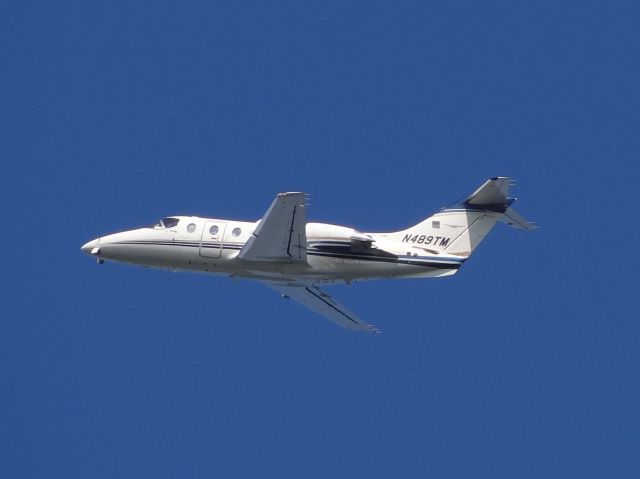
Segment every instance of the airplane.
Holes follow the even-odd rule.
[[[280,293],[282,297],[291,299],[345,328],[356,331],[379,332],[377,328],[362,320],[319,288],[323,283],[351,283],[364,280],[392,278],[436,278],[455,274],[498,221],[520,230],[532,230],[538,228],[517,213],[512,205],[516,199],[508,197],[508,190],[513,183],[510,177],[492,177],[485,182],[470,195],[406,229],[394,232],[368,233],[344,226],[306,222],[307,195],[302,192],[278,193],[261,220],[253,222],[185,216],[167,216],[153,226],[115,233],[89,241],[81,247],[82,251],[96,258],[99,265],[106,260],[171,270],[210,273],[258,280]]]

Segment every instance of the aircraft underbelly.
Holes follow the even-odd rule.
[[[311,282],[338,282],[397,277],[417,278],[445,276],[455,271],[399,263],[389,260],[384,261],[378,260],[344,258],[309,254],[306,263],[260,262],[243,261],[237,258],[238,251],[225,249],[219,258],[203,257],[196,246],[185,243],[170,243],[162,245],[121,244],[103,245],[104,257],[117,261],[130,262],[145,266],[219,274],[258,279]]]
[[[308,255],[308,263],[246,262],[238,259],[234,256],[221,258],[215,265],[208,261],[206,266],[195,266],[195,269],[257,279],[268,279],[288,281],[327,282],[338,282],[397,277],[435,277],[450,274],[447,270],[388,262],[377,262],[373,261],[316,257]]]
[[[309,262],[314,276],[329,278],[334,278],[339,281],[344,280],[372,279],[408,275],[412,275],[421,272],[425,273],[425,268],[406,265],[390,262],[381,262],[362,260],[342,259],[317,257],[309,256]]]

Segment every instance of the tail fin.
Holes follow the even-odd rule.
[[[387,235],[389,239],[405,243],[409,246],[433,254],[445,254],[468,258],[493,227],[497,221],[502,221],[517,229],[531,230],[537,227],[525,220],[512,208],[515,198],[508,198],[508,191],[513,182],[507,177],[496,177],[488,180],[469,196],[455,204],[444,209],[420,223],[403,231]]]

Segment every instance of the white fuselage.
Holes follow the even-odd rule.
[[[283,192],[276,195],[260,221],[252,222],[182,216],[165,217],[154,226],[116,233],[92,240],[81,247],[82,251],[97,258],[99,264],[107,260],[178,271],[193,271],[254,279],[321,316],[347,329],[365,332],[379,332],[376,327],[366,322],[336,301],[318,286],[323,283],[346,282],[383,278],[423,278],[447,276],[455,273],[499,220],[519,229],[532,230],[534,226],[521,217],[511,206],[515,200],[507,196],[511,179],[507,177],[495,177],[487,180],[468,197],[401,231],[382,233],[364,233],[352,228],[322,223],[308,223],[306,219],[307,195],[303,192]]]
[[[408,243],[390,239],[386,233],[361,233],[354,229],[330,224],[306,223],[307,247],[307,263],[279,261],[247,262],[237,256],[260,222],[248,222],[194,217],[176,216],[167,219],[179,220],[176,225],[166,227],[162,224],[150,227],[131,230],[100,237],[85,244],[81,249],[97,257],[99,261],[106,260],[129,263],[142,266],[218,274],[264,280],[303,281],[312,283],[347,282],[369,279],[399,277],[434,277],[450,275],[456,272],[465,258],[442,254],[425,254],[425,249]],[[368,242],[358,238],[369,238]]]

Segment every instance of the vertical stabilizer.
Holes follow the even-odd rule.
[[[498,221],[502,221],[514,227],[521,229],[534,229],[533,225],[520,216],[511,206],[515,199],[508,197],[508,190],[512,183],[509,177],[496,177],[488,180],[466,198],[451,206],[445,208],[418,224],[405,230],[387,235],[389,239],[403,243],[431,254],[443,254],[468,257],[492,229]]]

